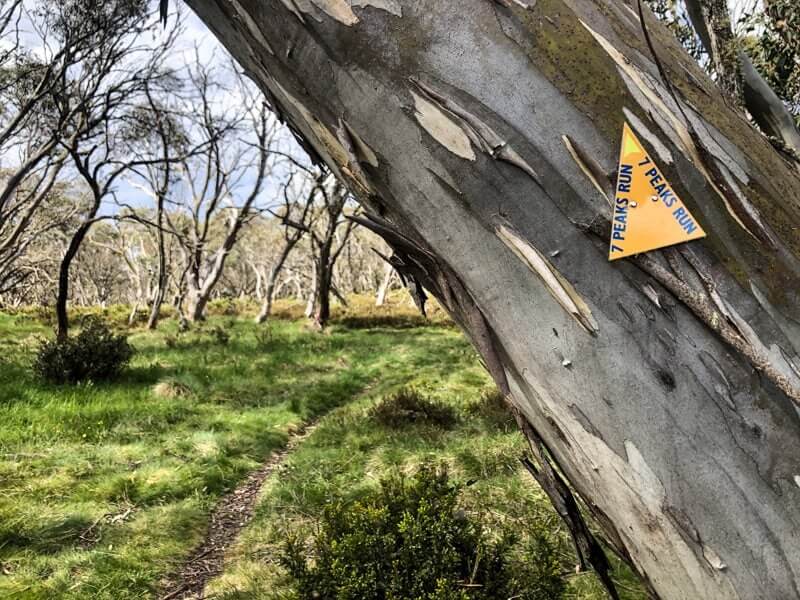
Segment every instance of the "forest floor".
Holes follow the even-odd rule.
[[[130,368],[118,383],[58,387],[35,380],[29,367],[38,342],[52,330],[33,313],[0,314],[0,598],[128,599],[178,597],[188,575],[193,593],[201,579],[205,598],[292,598],[291,586],[276,559],[288,534],[313,530],[321,507],[332,498],[356,498],[391,473],[410,472],[425,461],[446,462],[454,479],[474,481],[464,491],[465,509],[487,516],[489,521],[512,521],[523,532],[544,527],[555,539],[571,599],[605,598],[592,574],[575,574],[575,558],[570,541],[548,501],[518,461],[525,445],[504,408],[493,400],[493,387],[470,345],[439,313],[426,323],[395,302],[395,306],[377,310],[364,301],[339,314],[325,333],[312,332],[299,317],[297,307],[281,309],[267,325],[257,326],[231,304],[204,323],[180,334],[173,319],[165,320],[156,333],[134,328],[129,337],[137,352]],[[454,409],[459,418],[447,429],[421,423],[393,429],[372,420],[370,408],[382,398],[410,386]],[[624,599],[643,598],[630,574],[621,569],[619,582]],[[191,568],[200,559],[204,573],[197,579]],[[319,423],[299,440],[305,424]],[[241,505],[243,519],[233,517]]]

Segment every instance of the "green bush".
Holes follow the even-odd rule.
[[[255,334],[256,348],[262,352],[268,352],[273,346],[275,342],[275,338],[272,327],[269,323],[264,325],[260,325]]]
[[[499,390],[495,389],[494,390],[485,392],[475,401],[466,405],[466,411],[471,415],[481,418],[489,425],[503,431],[512,431],[516,426],[514,417],[507,405],[503,395]]]
[[[39,347],[33,366],[34,372],[45,381],[59,384],[86,381],[106,381],[115,379],[129,362],[134,352],[125,335],[115,335],[105,322],[96,316],[86,316],[81,321],[81,328],[78,334],[71,336],[64,340],[45,340]]]
[[[219,345],[227,345],[230,340],[230,334],[225,329],[220,326],[216,326],[211,329],[211,335],[215,343]]]
[[[380,424],[388,427],[397,428],[416,423],[429,424],[446,429],[451,428],[458,422],[458,416],[454,408],[448,405],[428,399],[417,390],[412,388],[406,388],[383,398],[370,409],[370,416]]]
[[[247,298],[220,298],[209,301],[206,312],[208,316],[223,316],[234,317],[255,316],[259,308],[258,303],[251,299]]]
[[[380,490],[359,501],[348,503],[340,501],[329,504],[323,512],[318,533],[309,548],[300,537],[289,535],[280,560],[287,571],[299,598],[335,600],[480,600],[515,598],[522,600],[557,600],[563,596],[564,585],[553,545],[544,536],[532,536],[527,548],[522,548],[513,532],[504,530],[492,536],[482,522],[459,509],[460,486],[450,483],[446,469],[425,466],[412,479],[396,478],[383,481]]]

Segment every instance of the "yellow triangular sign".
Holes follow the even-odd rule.
[[[649,156],[629,126],[625,122],[623,132],[612,220],[609,261],[704,237],[706,234],[665,179],[654,162]]]

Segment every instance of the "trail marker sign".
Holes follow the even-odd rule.
[[[665,179],[626,122],[623,131],[612,218],[609,261],[705,237],[706,234]]]

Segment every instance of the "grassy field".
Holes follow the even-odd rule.
[[[466,490],[466,509],[488,515],[489,520],[513,520],[521,531],[545,526],[556,540],[572,598],[604,598],[592,574],[571,575],[574,559],[569,541],[552,509],[518,461],[524,447],[513,425],[491,397],[492,385],[463,336],[439,318],[431,326],[407,315],[393,317],[373,311],[343,315],[324,335],[309,331],[300,320],[276,319],[264,328],[236,316],[217,316],[181,335],[173,321],[165,321],[157,333],[133,330],[130,340],[138,352],[123,379],[114,384],[55,387],[36,382],[28,369],[37,343],[50,329],[29,315],[0,316],[0,598],[152,598],[202,538],[213,503],[286,442],[288,435],[304,423],[322,416],[318,429],[289,457],[285,468],[266,482],[255,517],[235,545],[224,574],[211,583],[209,591],[223,598],[291,598],[275,556],[287,531],[313,530],[315,514],[330,497],[356,497],[389,473],[410,470],[429,458],[446,461],[456,479],[476,481]],[[392,428],[376,423],[369,410],[379,399],[408,386],[454,408],[458,419],[448,428],[420,424]],[[628,573],[621,576],[626,598],[641,598]]]

